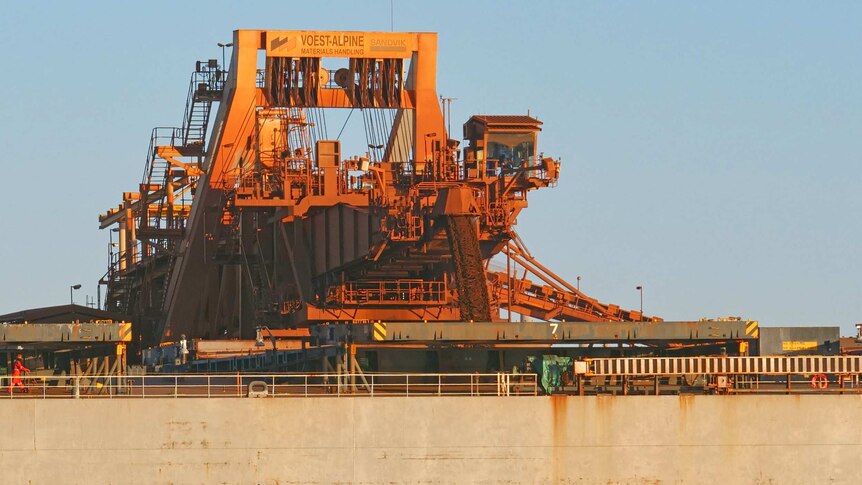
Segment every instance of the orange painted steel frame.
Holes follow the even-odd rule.
[[[163,334],[177,333],[183,330],[192,335],[202,335],[208,330],[200,326],[188,328],[195,320],[199,320],[200,306],[182,303],[197,300],[199,295],[214,292],[208,286],[219,280],[219,269],[204,259],[207,229],[216,226],[221,215],[206,209],[221,206],[224,195],[221,188],[236,184],[235,173],[239,153],[244,143],[252,134],[254,127],[248,117],[258,106],[266,106],[265,92],[256,85],[258,51],[265,48],[268,56],[293,55],[294,51],[286,48],[302,49],[302,41],[310,36],[317,41],[323,36],[361,35],[367,51],[362,53],[351,52],[350,57],[378,58],[393,55],[391,51],[371,51],[372,43],[380,39],[406,46],[397,57],[413,58],[414,89],[408,91],[415,118],[413,140],[431,139],[441,141],[446,139],[443,118],[436,96],[436,75],[437,35],[433,33],[410,33],[406,34],[239,30],[234,32],[233,50],[227,83],[208,150],[206,172],[199,181],[186,232],[186,250],[178,255],[168,288],[165,304],[167,325]],[[415,143],[415,159],[429,159],[428,143]],[[322,97],[323,103],[335,107],[349,106],[348,100],[331,95],[328,102]],[[308,318],[328,318],[341,316],[317,311],[310,309]],[[331,198],[330,203],[334,205],[339,200]],[[335,57],[345,57],[338,51]],[[203,282],[200,286],[192,280]],[[327,57],[325,50],[320,57]]]
[[[560,162],[536,155],[535,140],[542,122],[527,116],[474,116],[463,127],[469,144],[459,161],[458,143],[447,133],[436,90],[437,34],[409,33],[235,30],[227,79],[215,60],[198,67],[203,84],[193,80],[184,128],[152,135],[150,160],[164,159],[164,180],[145,180],[138,193],[124,193],[124,204],[99,218],[103,227],[119,224],[119,256],[108,293],[136,292],[137,313],[153,315],[150,336],[163,340],[182,333],[192,337],[251,337],[259,324],[272,328],[378,320],[455,321],[464,318],[459,302],[468,281],[474,293],[490,277],[486,299],[495,320],[501,307],[540,317],[595,321],[644,319],[642,315],[599,303],[581,294],[531,257],[512,229],[519,212],[527,206],[526,192],[556,184]],[[314,111],[332,108],[396,111],[382,157],[343,157],[338,141],[319,139],[313,148],[309,134]],[[481,263],[502,250],[548,285],[537,285],[486,270]],[[519,160],[489,151],[496,137],[517,137]],[[321,58],[349,59],[348,68],[337,70],[333,84],[321,66]],[[203,147],[211,101],[220,101],[208,145]],[[198,118],[199,137],[190,143],[189,125]],[[258,63],[261,50],[267,54],[262,83]],[[125,289],[130,277],[138,278],[138,290]],[[196,119],[195,99],[207,110]],[[455,272],[458,263],[470,266]]]

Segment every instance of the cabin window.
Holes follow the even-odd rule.
[[[535,155],[535,134],[530,132],[522,133],[492,133],[488,134],[488,159],[499,160],[502,167],[515,168],[519,167],[530,161]]]

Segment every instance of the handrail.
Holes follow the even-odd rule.
[[[369,373],[361,374],[331,373],[303,373],[163,374],[100,376],[48,376],[0,377],[0,399],[37,398],[41,399],[76,398],[131,398],[150,399],[154,398],[297,397],[380,397],[403,396],[498,396],[539,395],[537,374],[487,373]],[[15,385],[16,379],[21,379],[23,386]]]

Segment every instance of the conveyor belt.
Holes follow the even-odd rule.
[[[458,286],[459,302],[461,313],[461,319],[468,321],[491,321],[490,301],[478,238],[475,226],[470,216],[447,216],[447,233],[454,260],[456,281]]]

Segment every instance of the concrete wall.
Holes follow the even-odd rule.
[[[0,404],[4,432],[0,450],[3,483],[249,483],[278,484],[306,483],[419,484],[458,483],[547,483],[552,484],[613,483],[857,483],[862,475],[862,400],[861,396],[744,396],[512,397],[224,399],[4,400]]]

